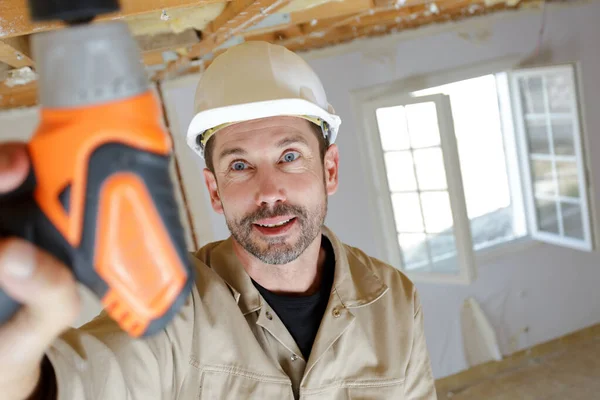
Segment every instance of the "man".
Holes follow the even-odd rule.
[[[73,278],[57,260],[25,243],[11,238],[0,240],[0,286],[26,307],[0,331],[0,382],[3,398],[124,399],[436,399],[423,330],[423,315],[414,286],[401,272],[342,243],[324,225],[328,196],[337,191],[339,156],[335,141],[340,121],[327,102],[320,80],[301,58],[279,46],[256,42],[234,47],[216,59],[201,78],[196,97],[196,114],[187,133],[188,143],[207,162],[204,177],[214,211],[224,214],[232,236],[227,240],[206,245],[194,255],[197,283],[183,309],[163,332],[142,340],[133,340],[103,313],[81,329],[63,331],[76,316],[78,302]],[[27,173],[28,163],[23,147],[4,145],[0,151],[0,191],[6,192],[17,186]]]

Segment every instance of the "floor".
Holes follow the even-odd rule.
[[[600,335],[595,335],[573,343],[537,357],[526,357],[517,365],[512,366],[491,376],[487,376],[460,388],[446,390],[442,393],[438,390],[439,400],[589,400],[600,399]]]

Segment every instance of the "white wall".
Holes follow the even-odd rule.
[[[343,46],[337,50],[315,52],[306,56],[323,81],[330,100],[343,121],[338,143],[341,151],[340,190],[331,200],[327,224],[347,243],[358,246],[374,256],[384,258],[373,238],[379,223],[368,214],[369,202],[365,190],[370,168],[361,164],[357,135],[361,134],[358,121],[354,118],[351,101],[351,91],[360,88],[482,63],[517,54],[528,59],[537,45],[541,14],[537,11],[522,11],[481,18],[462,23],[435,27],[420,32],[373,40],[364,46]],[[463,353],[459,314],[465,298],[473,295],[481,304],[496,330],[504,354],[537,344],[600,322],[600,257],[598,253],[584,253],[541,244],[515,250],[513,254],[506,254],[479,264],[479,280],[468,286],[418,284],[425,315],[426,333],[435,376],[439,378],[468,368]],[[589,141],[589,154],[600,153],[600,114],[596,108],[600,101],[600,48],[597,43],[600,36],[600,3],[571,6],[547,6],[547,24],[542,54],[548,62],[557,63],[577,61],[581,62],[585,115],[584,125]],[[183,135],[192,116],[193,95],[198,77],[194,76],[164,85],[172,127],[179,143],[178,154],[185,159],[186,175],[183,180],[187,190],[194,193],[192,202],[206,223],[199,220],[196,228],[203,229],[204,240],[225,238],[228,233],[221,217],[208,212],[206,191],[202,188],[202,161],[189,156],[191,152],[183,144]],[[600,159],[591,159],[594,199],[600,198]],[[368,56],[361,53],[360,48],[369,50]],[[348,216],[352,216],[352,224],[347,226]]]

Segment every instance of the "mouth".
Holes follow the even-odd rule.
[[[258,231],[265,235],[279,235],[287,232],[294,225],[297,220],[297,217],[277,217],[279,218],[274,218],[257,221],[253,225]]]

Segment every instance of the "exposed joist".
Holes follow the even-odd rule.
[[[165,33],[154,35],[149,35],[137,36],[136,39],[142,53],[171,50],[191,46],[199,42],[199,37],[195,30],[191,29],[188,29],[180,33]]]
[[[367,11],[374,6],[373,0],[346,0],[342,1],[333,1],[314,7],[304,10],[297,11],[290,13],[290,25],[296,25],[314,23],[332,18],[341,18]],[[285,24],[250,31],[241,33],[249,40],[254,40],[253,37],[262,35],[276,31],[282,31],[290,26]]]
[[[197,44],[186,49],[186,55],[174,61],[170,62],[164,70],[156,74],[153,79],[159,81],[173,75],[178,75],[188,70],[191,60],[207,56],[223,50],[221,46],[229,39],[261,21],[267,16],[275,12],[288,4],[292,0],[232,0],[225,8],[221,14],[206,27],[202,32],[203,39]]]
[[[284,34],[279,30],[268,32],[263,31],[252,34],[249,33],[246,37],[247,40],[258,40],[275,41],[279,40],[281,44],[286,45],[287,41],[282,41],[281,36],[285,39],[299,39],[303,36],[305,40],[312,38],[316,38],[323,37],[336,28],[354,24],[361,21],[363,18],[372,19],[376,19],[385,13],[406,13],[415,7],[419,7],[423,4],[430,2],[430,0],[406,0],[403,6],[389,5],[380,7],[376,7],[369,1],[369,7],[357,8],[355,13],[341,14],[326,17],[315,18],[300,24],[299,27],[302,35],[292,38]]]
[[[25,36],[17,37],[0,40],[0,62],[3,62],[14,68],[19,68],[34,65],[33,61],[30,57],[30,52],[29,39],[26,35]]]
[[[413,7],[431,3],[431,0],[405,0],[402,6],[397,5],[395,2],[388,4],[368,9],[355,14],[343,17],[339,17],[328,19],[322,19],[315,24],[311,24],[302,28],[308,34],[315,32],[326,32],[332,29],[358,22],[363,18],[376,19],[385,13],[404,13],[409,12]]]
[[[189,49],[189,57],[192,58],[200,57],[210,53],[229,39],[235,35],[263,20],[267,16],[275,12],[279,9],[288,4],[291,0],[234,0],[229,3],[221,14],[213,21],[209,25],[203,32],[203,40]]]
[[[368,20],[361,25],[337,27],[321,37],[312,36],[302,37],[286,40],[286,47],[293,51],[300,52],[331,46],[363,38],[380,36],[416,28],[438,22],[455,21],[474,16],[483,15],[502,10],[515,10],[525,3],[535,3],[537,0],[522,0],[517,6],[509,6],[503,2],[486,8],[483,3],[477,3],[467,0],[451,0],[441,8],[439,13],[432,13],[424,10],[419,18],[405,18],[403,13],[398,9],[400,19],[388,15],[387,21]]]
[[[2,0],[0,3],[0,38],[5,38],[24,35],[47,30],[55,29],[61,26],[61,23],[51,22],[35,22],[30,21],[27,0]],[[167,10],[175,8],[190,7],[199,6],[211,3],[221,3],[228,0],[120,0],[122,12],[99,17],[98,20],[105,20],[116,19],[163,10]]]
[[[37,102],[37,82],[33,81],[25,85],[10,87],[6,86],[3,82],[0,82],[0,110],[4,110],[16,108],[36,106]]]

